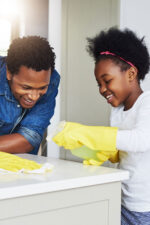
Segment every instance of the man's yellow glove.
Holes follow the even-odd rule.
[[[100,149],[104,151],[116,151],[116,142],[117,130],[119,130],[115,127],[92,126],[87,126],[77,123],[70,122],[66,122],[66,123],[63,130],[57,134],[52,138],[53,141],[60,146],[62,146],[66,149],[70,149],[71,150],[79,148],[82,146],[86,146],[91,149],[94,150],[100,150]]]
[[[43,166],[31,160],[25,159],[22,158],[13,154],[8,153],[4,152],[0,152],[0,169],[7,170],[5,171],[17,172],[21,170],[25,170],[23,171],[26,172],[39,169]]]

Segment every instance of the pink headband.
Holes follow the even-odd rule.
[[[131,62],[127,61],[121,57],[116,55],[117,54],[112,53],[108,51],[103,51],[105,52],[100,52],[100,55],[111,55],[115,56],[119,58],[131,66],[135,68],[136,68]]]

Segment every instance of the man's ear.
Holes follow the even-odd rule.
[[[8,70],[7,68],[6,77],[7,75],[7,80],[11,81],[10,80],[12,79],[12,75]]]
[[[137,69],[133,67],[131,67],[128,71],[128,78],[130,82],[131,82],[137,78]]]

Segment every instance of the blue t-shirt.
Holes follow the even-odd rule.
[[[55,105],[55,99],[57,95],[58,91],[59,81],[60,83],[60,77],[56,70],[54,70],[51,76],[50,83],[47,92],[41,97],[33,108],[29,109],[23,109],[13,95],[10,89],[6,76],[6,65],[4,57],[0,57],[0,136],[7,134],[18,133],[25,137],[28,141],[34,148],[30,153],[33,154],[37,154],[38,149],[43,137],[44,132],[47,127],[50,123],[50,119],[51,119],[54,113]]]

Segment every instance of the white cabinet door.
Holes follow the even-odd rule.
[[[119,181],[110,183],[85,187],[65,190],[33,195],[29,196],[6,199],[0,201],[0,207],[1,211],[0,216],[0,225],[62,225],[115,225],[120,225],[121,185]]]
[[[61,90],[61,120],[65,120],[83,123],[87,125],[108,125],[109,123],[110,106],[106,102],[100,95],[94,75],[94,62],[86,50],[87,42],[86,37],[94,37],[97,33],[106,28],[119,24],[119,0],[62,0],[62,55]],[[68,151],[62,151],[61,157],[75,160]]]

